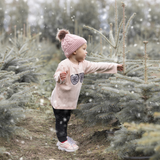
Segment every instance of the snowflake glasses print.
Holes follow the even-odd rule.
[[[71,82],[73,85],[76,85],[80,79],[80,83],[82,83],[84,78],[84,73],[80,73],[78,74],[74,74],[70,76]]]

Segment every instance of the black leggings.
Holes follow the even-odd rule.
[[[73,110],[54,109],[53,107],[54,114],[56,119],[55,129],[56,127],[56,134],[59,141],[62,142],[67,140],[67,125],[71,115],[71,111]]]

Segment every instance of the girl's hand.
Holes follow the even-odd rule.
[[[123,71],[123,64],[118,64],[117,67],[118,72],[119,71]]]
[[[60,77],[62,81],[67,77],[65,76],[69,73],[67,72],[62,72],[61,74],[60,72]]]

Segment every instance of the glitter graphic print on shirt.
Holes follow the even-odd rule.
[[[84,78],[84,73],[80,73],[78,74],[74,74],[70,76],[71,82],[73,85],[76,85],[80,79],[80,83],[82,83]]]

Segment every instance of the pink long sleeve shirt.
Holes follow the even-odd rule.
[[[103,73],[117,73],[117,65],[116,63],[96,62],[92,62],[85,60],[81,62],[78,63],[80,64],[76,64],[72,63],[68,58],[60,62],[54,75],[54,78],[56,82],[56,85],[52,93],[51,98],[51,103],[54,109],[76,109],[79,96],[81,88],[83,81],[84,75],[87,74],[96,72]],[[63,72],[67,72],[68,70],[68,74],[66,75],[66,79],[63,81],[61,81],[60,77],[60,73]],[[60,84],[58,81],[60,78]]]

